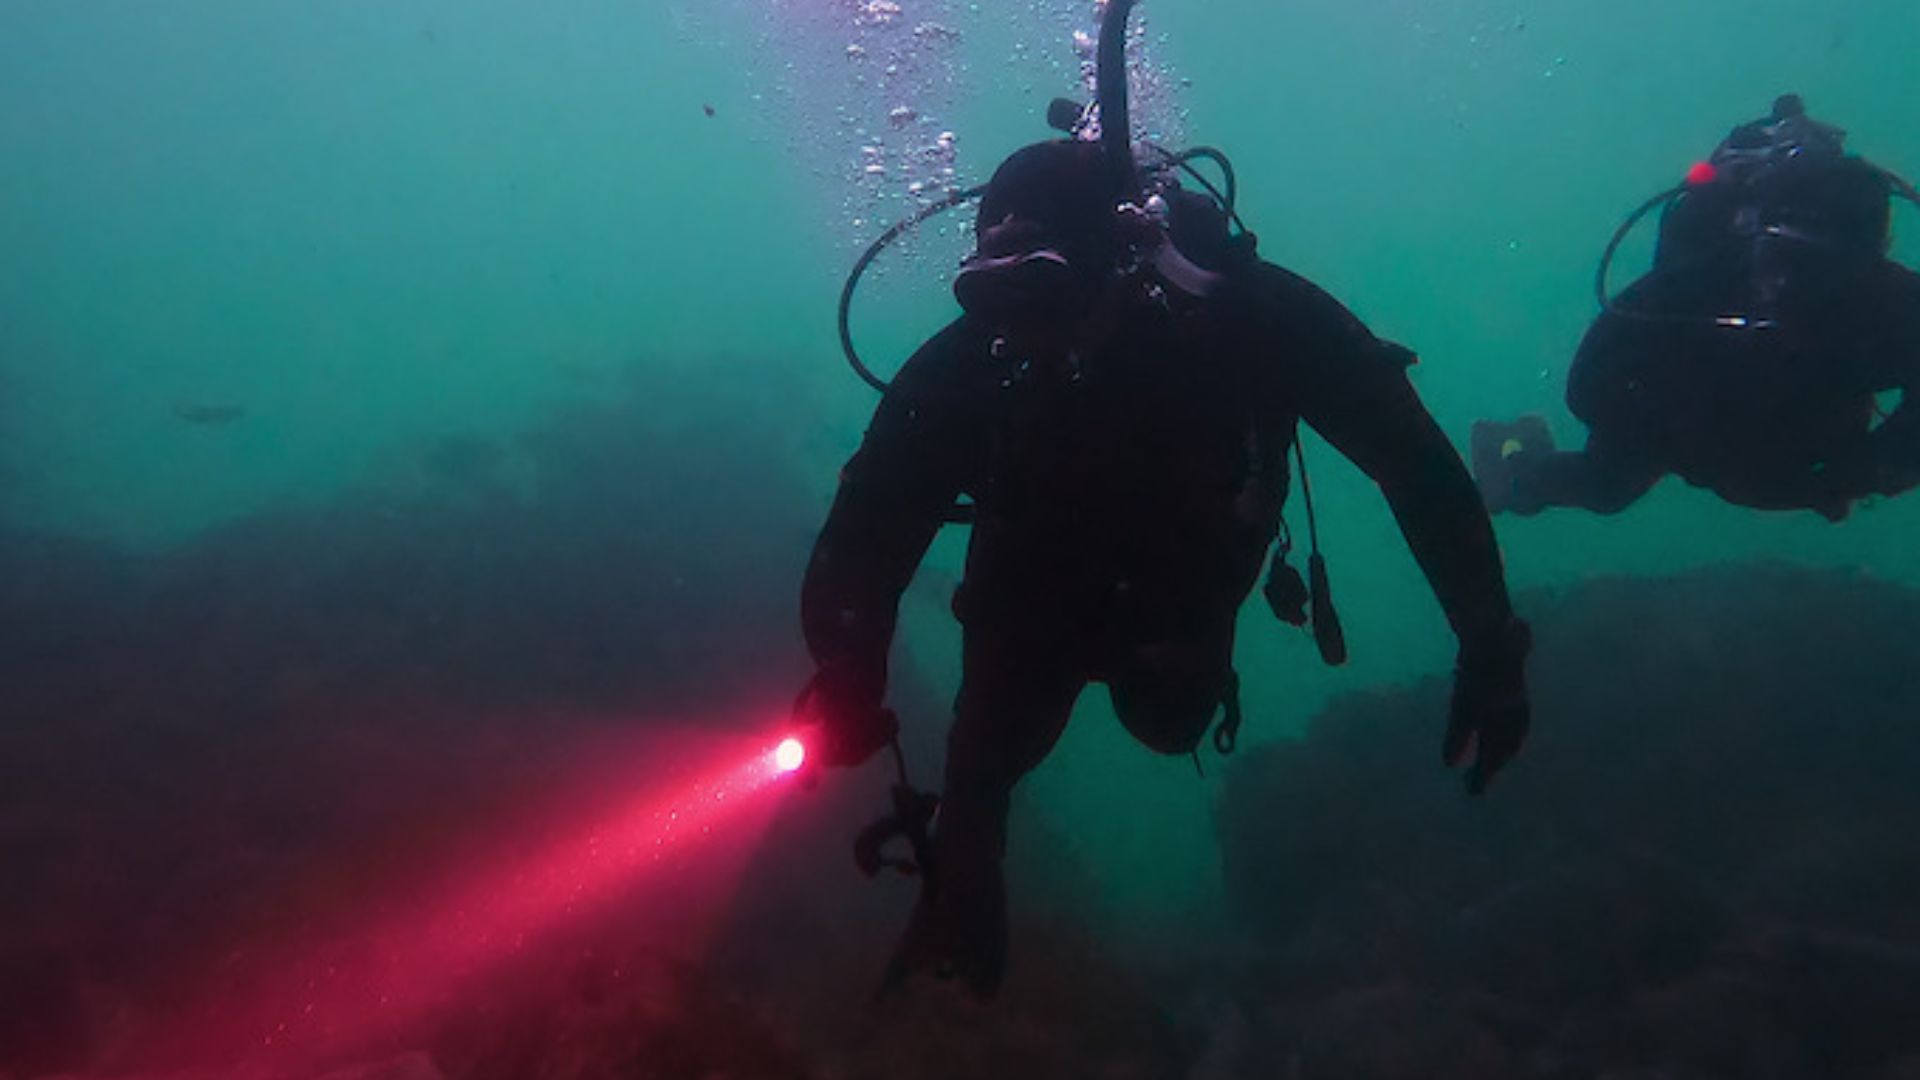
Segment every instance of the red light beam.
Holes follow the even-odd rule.
[[[323,945],[299,947],[267,964],[273,975],[237,1004],[231,991],[196,1005],[174,1030],[199,1043],[198,1054],[243,1061],[321,1061],[404,1029],[455,998],[463,983],[532,948],[542,933],[645,889],[654,877],[719,842],[744,852],[765,825],[773,804],[757,797],[800,767],[806,754],[797,739],[787,739],[774,748],[734,746],[724,761],[697,769],[692,779],[630,801],[615,813],[578,831],[575,838],[540,856],[471,874],[458,885],[408,908],[409,913]],[[674,902],[698,903],[677,893]]]

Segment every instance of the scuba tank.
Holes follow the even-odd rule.
[[[1890,197],[1920,205],[1920,193],[1900,175],[1860,158],[1848,158],[1844,151],[1845,130],[1809,117],[1800,96],[1788,93],[1775,100],[1768,119],[1741,125],[1728,135],[1707,159],[1692,166],[1682,183],[1649,197],[1624,219],[1603,250],[1593,283],[1596,298],[1603,312],[1643,320],[1710,324],[1735,328],[1765,328],[1770,322],[1736,316],[1666,316],[1622,306],[1610,290],[1610,269],[1621,245],[1645,218],[1659,210],[1661,238],[1654,265],[1661,266],[1681,256],[1675,249],[1695,248],[1721,240],[1778,238],[1865,250],[1885,243],[1885,200]],[[1884,189],[1860,193],[1879,202],[1881,213],[1860,213],[1860,219],[1811,225],[1791,220],[1797,215],[1774,193],[1782,186],[1844,162],[1853,162],[1872,183],[1884,185]]]

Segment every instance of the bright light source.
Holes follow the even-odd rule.
[[[806,754],[805,747],[798,738],[787,738],[779,744],[774,753],[774,762],[777,769],[782,772],[795,772],[804,764]]]

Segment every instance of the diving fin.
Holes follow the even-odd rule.
[[[1484,420],[1475,422],[1470,435],[1470,461],[1474,479],[1489,513],[1498,514],[1512,510],[1514,503],[1514,474],[1513,459],[1522,455],[1535,455],[1554,452],[1555,446],[1544,416],[1530,414],[1509,422]]]

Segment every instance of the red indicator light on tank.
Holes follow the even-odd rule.
[[[1700,161],[1692,165],[1686,173],[1686,183],[1690,186],[1698,186],[1713,183],[1718,177],[1718,169],[1709,161]]]

